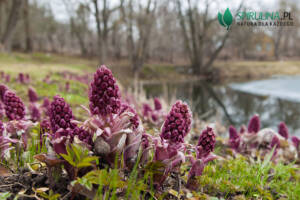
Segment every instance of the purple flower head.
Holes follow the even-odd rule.
[[[10,75],[8,73],[5,78],[5,80],[7,83],[10,82]]]
[[[0,136],[4,135],[3,134],[4,128],[4,126],[1,120],[0,122]]]
[[[153,111],[149,104],[145,104],[147,103],[143,104],[143,115],[144,117],[148,117],[149,113],[151,113]]]
[[[155,113],[154,112],[151,116],[151,118],[155,123],[158,119],[158,115]]]
[[[35,104],[31,104],[33,105],[30,105],[30,108],[31,120],[35,122],[40,120],[41,115],[39,110]]]
[[[43,119],[40,124],[40,127],[43,133],[44,133],[49,131],[51,127],[50,123],[48,119]]]
[[[19,82],[21,83],[25,83],[25,77],[23,73],[19,73],[18,78]]]
[[[229,129],[229,146],[236,151],[238,151],[238,150],[240,143],[240,135],[238,134],[236,129],[234,128],[236,127],[230,126]]]
[[[129,112],[133,115],[130,119],[130,121],[134,130],[138,128],[139,124],[139,118],[137,113],[133,107],[128,104],[124,102],[121,105],[120,114],[121,114],[127,111],[128,112]]]
[[[274,160],[276,155],[277,155],[278,149],[279,147],[280,149],[280,141],[278,137],[277,136],[273,136],[270,146],[272,149],[275,148],[272,156],[271,160]]]
[[[277,136],[273,136],[272,140],[270,145],[271,147],[272,148],[276,146],[276,148],[279,148],[280,146],[280,141],[278,137]]]
[[[258,115],[254,115],[250,120],[248,126],[248,133],[254,133],[254,134],[258,132],[260,129],[260,120]]]
[[[77,136],[79,140],[80,140],[91,146],[93,145],[92,134],[90,134],[87,130],[86,132],[83,128],[79,127],[75,127],[73,130],[72,134],[72,138],[71,138],[73,141],[73,137]]]
[[[70,82],[68,80],[65,85],[65,90],[68,92],[70,88]]]
[[[246,131],[246,126],[244,125],[243,124],[240,128],[239,132],[240,134],[244,134]]]
[[[26,74],[25,79],[28,84],[30,81],[30,75],[28,74]]]
[[[205,157],[209,155],[210,153],[214,151],[215,143],[216,143],[215,134],[212,128],[210,127],[206,127],[208,128],[204,130],[200,136],[198,142],[198,147],[197,158]]]
[[[157,98],[154,98],[154,107],[156,111],[157,109],[157,111],[162,109],[162,105],[159,99],[160,98],[155,97]]]
[[[300,143],[300,138],[299,138],[296,136],[292,136],[291,140],[294,146],[295,146],[298,151],[300,150],[300,145],[299,147]]]
[[[91,84],[89,95],[90,104],[89,106],[92,114],[95,115],[100,115],[104,116],[112,114],[116,114],[119,112],[121,105],[119,88],[114,77],[113,76],[111,70],[109,69],[104,65],[101,66],[101,67],[97,69],[96,73],[94,74],[94,78]]]
[[[50,101],[46,96],[43,101],[42,107],[47,108],[50,106]]]
[[[7,89],[8,89],[7,86],[3,85],[5,84],[0,84],[0,99],[2,102],[4,98],[4,94]]]
[[[237,132],[237,131],[234,126],[231,125],[229,128],[229,138],[231,139],[235,139],[240,137],[238,133]]]
[[[72,111],[69,105],[65,102],[64,98],[63,98],[58,95],[57,94],[54,98],[53,102],[51,104],[49,115],[50,116],[51,128],[52,132],[55,133],[58,129],[62,128],[63,129],[71,128],[72,129],[75,125],[70,121],[74,118],[73,117]]]
[[[6,115],[9,119],[10,120],[20,120],[24,118],[25,114],[25,108],[24,104],[21,100],[14,92],[8,90],[4,93],[4,97],[3,101],[5,108]]]
[[[38,96],[34,88],[30,87],[29,86],[28,93],[29,100],[32,104],[33,103],[38,101]]]
[[[278,127],[278,131],[280,135],[286,139],[290,138],[289,137],[289,134],[288,129],[285,123],[283,122],[281,122]]]
[[[188,105],[187,104],[182,102],[183,101],[177,101],[172,107],[163,126],[161,134],[161,138],[168,140],[175,143],[182,143],[184,142],[184,138],[189,132],[191,128],[192,119],[192,115]]]

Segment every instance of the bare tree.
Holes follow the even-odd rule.
[[[123,19],[125,22],[127,29],[127,38],[129,50],[129,56],[132,66],[133,72],[138,73],[143,66],[146,58],[150,35],[154,22],[155,14],[157,3],[155,0],[148,0],[145,5],[139,1],[138,9],[137,7],[138,12],[134,12],[133,2],[134,1],[130,0],[127,6],[127,11],[123,5],[121,11],[122,11]],[[139,32],[136,38],[134,32],[134,27]]]
[[[29,8],[29,4],[28,0],[24,0],[24,21],[25,37],[25,51],[30,52],[31,52],[33,47],[32,46],[31,29],[30,25]]]
[[[81,3],[79,5],[77,9],[71,7],[70,3],[64,1],[67,10],[69,14],[70,20],[71,33],[74,34],[77,40],[81,50],[81,54],[85,57],[88,53],[88,50],[86,45],[85,38],[89,31],[88,23],[88,19],[90,14],[90,10],[89,5]]]
[[[228,31],[222,36],[218,40],[219,46],[215,43],[210,44],[212,41],[212,34],[208,31],[213,28],[213,22],[217,19],[209,17],[209,9],[211,1],[207,0],[205,2],[205,8],[204,12],[200,12],[198,6],[198,2],[196,1],[192,4],[191,0],[187,0],[188,5],[186,10],[182,5],[181,0],[176,0],[177,7],[179,19],[185,44],[185,48],[190,60],[193,72],[197,74],[205,73],[213,63],[224,46],[226,41],[229,37],[230,31]],[[209,46],[211,49],[208,50]],[[209,55],[206,53],[209,52]],[[206,59],[204,58],[209,57]]]
[[[116,21],[110,22],[111,17],[112,13],[116,11],[122,6],[123,2],[123,0],[120,1],[120,5],[116,6],[117,7],[110,8],[109,3],[110,2],[106,0],[102,0],[102,6],[100,9],[99,5],[99,1],[97,0],[92,0],[94,7],[95,12],[94,15],[96,23],[98,41],[98,45],[99,57],[101,63],[105,63],[107,55],[108,35],[110,31],[114,26],[115,23],[119,23]]]
[[[10,11],[9,16],[7,20],[6,27],[5,31],[1,39],[1,42],[4,46],[4,48],[9,49],[10,49],[10,41],[14,32],[16,28],[17,23],[19,19],[21,9],[24,2],[23,0],[12,0],[12,6]]]

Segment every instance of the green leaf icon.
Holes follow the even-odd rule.
[[[229,9],[230,8],[227,8],[224,14],[223,19],[224,23],[227,25],[227,29],[229,29],[230,25],[232,24],[233,18],[233,17]]]
[[[221,25],[225,27],[226,27],[223,21],[223,17],[221,13],[219,11],[218,14],[218,20]]]

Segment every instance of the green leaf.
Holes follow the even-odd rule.
[[[5,200],[11,196],[11,193],[9,192],[2,192],[4,193],[0,193],[0,200]]]
[[[68,163],[75,167],[76,165],[73,161],[71,157],[69,156],[71,155],[63,154],[59,154],[68,162],[70,162]]]
[[[77,145],[73,144],[75,145],[71,145],[73,152],[74,152],[76,157],[76,161],[80,161],[81,157],[81,155],[85,153],[84,151],[85,150],[79,147],[81,146]]]
[[[223,17],[221,13],[219,11],[218,14],[218,20],[221,25],[225,27],[226,27],[223,21]]]
[[[227,26],[227,30],[232,23],[233,19],[233,17],[229,9],[230,8],[227,8],[224,14],[223,19],[224,22]]]
[[[96,156],[88,156],[90,157],[86,157],[81,160],[80,163],[92,163],[90,162],[95,161],[99,158]]]

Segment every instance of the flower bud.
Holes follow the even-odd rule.
[[[38,100],[38,96],[34,88],[30,87],[28,90],[28,94],[29,100],[31,103],[37,102]]]
[[[289,134],[288,129],[285,123],[283,122],[281,122],[278,127],[278,133],[283,137],[286,139],[288,139],[289,138]]]
[[[300,150],[300,139],[296,136],[292,136],[291,140],[293,144],[298,151]]]
[[[50,117],[51,129],[54,134],[59,128],[65,129],[70,128],[72,129],[76,126],[70,121],[74,118],[73,117],[72,111],[69,105],[65,102],[64,98],[63,98],[58,95],[57,94],[54,98],[53,102],[51,104],[50,111],[49,113]]]
[[[111,70],[109,69],[104,65],[102,65],[96,72],[94,75],[94,79],[91,83],[89,95],[90,104],[89,106],[92,114],[95,115],[100,115],[105,116],[111,114],[116,114],[119,112],[121,105],[119,88],[114,77],[113,76]]]
[[[210,127],[206,127],[208,128],[204,130],[200,136],[198,142],[198,147],[201,147],[197,157],[205,157],[209,155],[209,153],[213,152],[214,151],[215,143],[216,143],[215,134],[212,128]]]
[[[168,140],[175,143],[182,143],[184,142],[184,138],[189,132],[191,130],[192,116],[189,106],[181,101],[177,101],[172,107],[163,126],[161,134],[161,138]]]
[[[20,120],[24,118],[25,116],[25,108],[24,104],[21,100],[14,92],[8,90],[4,93],[4,97],[3,101],[5,108],[6,115],[9,119],[10,120]]]
[[[258,132],[260,129],[260,120],[258,115],[254,115],[250,120],[248,126],[248,133],[254,133],[254,134]]]
[[[8,89],[7,86],[3,85],[5,84],[0,84],[0,100],[3,101],[5,91]]]
[[[154,107],[156,111],[157,109],[157,111],[162,109],[162,105],[159,99],[160,98],[155,97],[157,98],[154,98]]]

